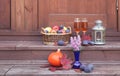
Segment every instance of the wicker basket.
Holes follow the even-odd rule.
[[[55,43],[56,42],[60,40],[62,40],[67,44],[68,44],[70,39],[71,33],[71,28],[69,27],[67,28],[70,28],[70,32],[68,33],[63,33],[65,34],[61,33],[60,34],[54,33],[44,33],[42,28],[41,32],[43,40],[43,43],[47,45],[54,45]]]

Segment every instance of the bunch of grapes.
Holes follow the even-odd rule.
[[[80,35],[75,36],[70,38],[70,43],[74,51],[76,51],[80,50],[81,44],[81,39]]]

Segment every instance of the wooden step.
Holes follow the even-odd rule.
[[[114,62],[112,61],[108,62],[104,61],[105,62],[101,61],[96,61],[92,62],[94,61],[90,62],[91,61],[81,62],[84,64],[88,63],[92,63],[94,65],[94,69],[91,73],[79,72],[75,72],[73,69],[69,70],[58,70],[54,72],[52,72],[49,70],[47,69],[50,67],[44,67],[44,65],[48,64],[48,62],[43,60],[0,60],[0,76],[120,76],[120,62],[118,61],[116,62],[115,60]]]
[[[73,55],[72,49],[70,45],[64,46],[56,46],[48,45],[44,45],[39,41],[0,41],[0,59],[17,59],[21,60],[22,58],[22,60],[31,59],[40,59],[42,60],[47,59],[47,58],[49,54],[50,53],[57,50],[59,48],[70,57],[74,58]],[[102,45],[86,46],[82,46],[82,50],[80,56],[81,58],[79,59],[83,60],[98,61],[98,60],[101,61],[105,61],[107,60],[112,61],[110,60],[119,61],[120,59],[120,42],[112,41],[111,42],[107,42],[106,45]]]

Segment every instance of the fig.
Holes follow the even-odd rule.
[[[60,25],[59,30],[62,30],[64,27],[64,25]]]
[[[84,70],[86,66],[87,65],[83,64],[80,66],[80,70],[84,71]]]
[[[60,40],[57,42],[58,46],[64,46],[65,44],[66,43],[62,40]]]
[[[69,33],[70,33],[70,30],[68,29],[64,32]]]

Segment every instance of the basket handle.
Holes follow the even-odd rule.
[[[70,33],[72,33],[71,27],[69,26],[67,27],[70,29]]]
[[[45,32],[46,31],[43,29],[46,29],[42,27],[41,29],[41,33],[44,34]]]

